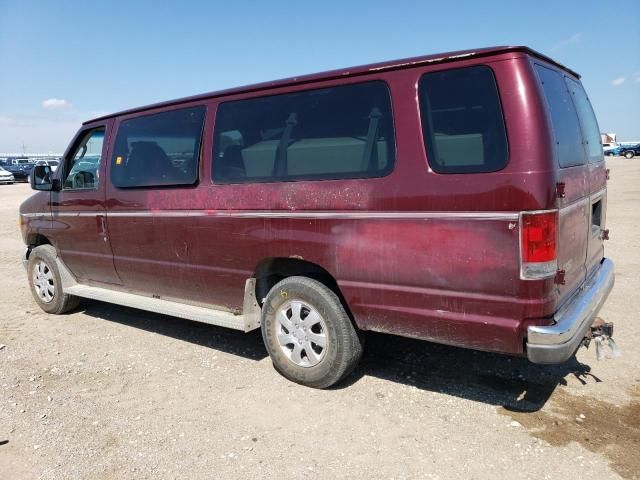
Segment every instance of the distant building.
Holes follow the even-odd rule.
[[[616,143],[617,141],[617,135],[614,133],[601,133],[601,141],[603,144],[606,143],[610,144],[611,143]]]

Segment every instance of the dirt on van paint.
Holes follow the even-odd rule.
[[[522,413],[503,410],[502,413],[509,416],[521,424],[533,435],[552,445],[561,446],[576,442],[591,452],[603,455],[610,461],[611,467],[623,477],[630,479],[640,479],[640,386],[633,388],[633,398],[628,404],[618,405],[591,397],[574,395],[559,389],[553,394],[546,409],[532,413]]]
[[[638,436],[640,373],[640,304],[636,301],[640,287],[640,210],[638,203],[640,161],[615,158],[607,162],[610,169],[607,221],[611,239],[606,245],[606,254],[616,262],[617,283],[600,316],[615,323],[615,335],[623,357],[598,363],[593,350],[581,350],[575,359],[559,366],[534,366],[523,359],[461,349],[385,335],[368,335],[364,359],[351,377],[333,389],[322,391],[305,388],[286,381],[274,371],[258,332],[243,333],[98,302],[85,302],[73,313],[56,317],[42,313],[31,297],[20,258],[23,247],[18,228],[17,205],[31,193],[27,184],[0,185],[0,479],[207,479],[211,478],[426,479],[637,479],[640,470]]]

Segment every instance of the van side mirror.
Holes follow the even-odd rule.
[[[42,191],[47,191],[58,190],[58,186],[59,182],[53,178],[53,171],[49,165],[37,165],[32,170],[30,176],[31,189]]]

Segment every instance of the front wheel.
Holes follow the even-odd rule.
[[[54,247],[50,245],[42,245],[33,249],[30,254],[27,269],[30,288],[34,298],[42,310],[48,313],[55,314],[61,314],[73,309],[79,305],[79,298],[71,295],[65,294],[63,290],[61,278],[56,261],[56,252]]]
[[[274,286],[268,294],[262,309],[262,336],[275,368],[285,377],[297,383],[316,388],[327,388],[339,381],[349,374],[357,364],[362,355],[362,343],[360,337],[340,300],[335,293],[322,283],[306,277],[295,276],[286,278]]]
[[[625,158],[630,159],[634,157],[634,152],[629,151],[624,154]]]

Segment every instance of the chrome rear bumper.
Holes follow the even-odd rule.
[[[527,345],[527,356],[532,363],[547,364],[562,363],[571,357],[580,345],[613,287],[615,282],[614,265],[612,261],[604,258],[599,269],[581,288],[580,292],[564,307],[554,315],[554,324],[547,326],[528,326]]]

